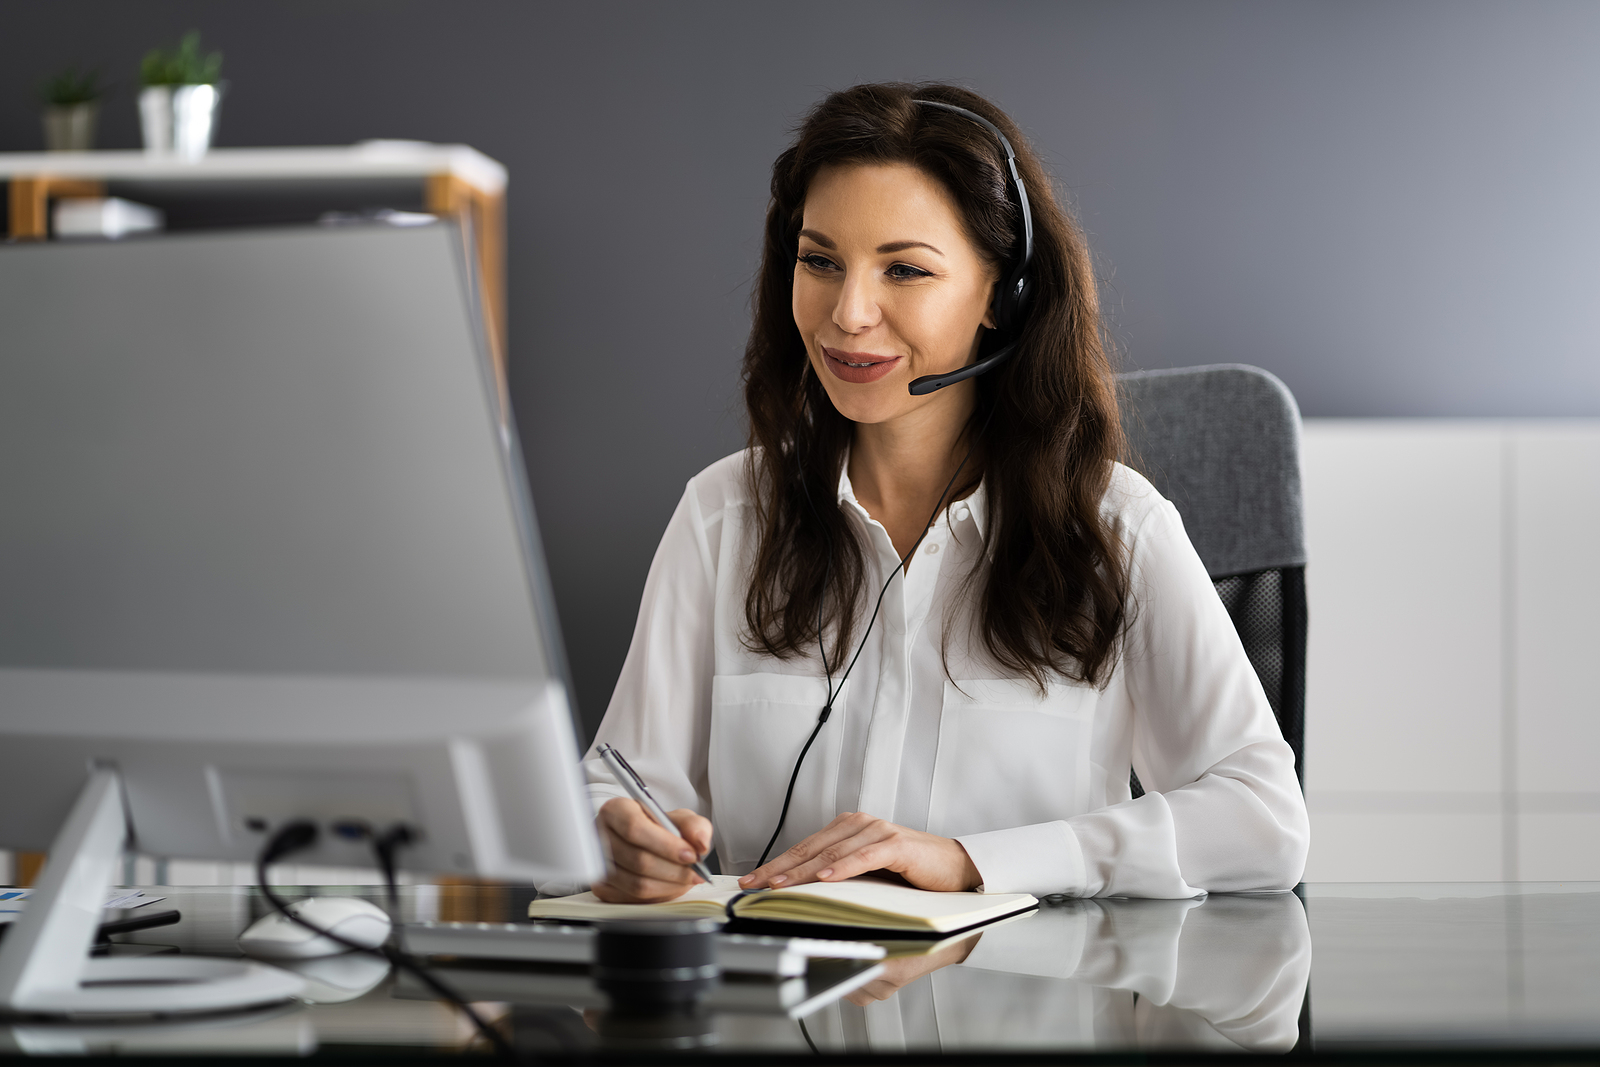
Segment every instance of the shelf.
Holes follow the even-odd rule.
[[[471,235],[476,254],[486,328],[494,359],[503,381],[505,352],[505,166],[468,146],[374,139],[349,146],[214,149],[197,161],[139,151],[0,153],[0,179],[9,183],[9,236],[14,240],[40,240],[49,238],[49,204],[52,199],[114,194],[163,208],[173,230],[218,226],[233,227],[315,221],[322,211],[378,206],[420,210],[457,219]]]
[[[32,153],[0,153],[0,178],[48,177],[117,180],[207,182],[248,180],[425,178],[448,175],[485,194],[500,196],[504,191],[508,174],[502,164],[467,146],[404,141],[368,141],[349,146],[261,148],[218,148],[196,161],[138,151],[111,151]]]

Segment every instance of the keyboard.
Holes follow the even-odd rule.
[[[553,923],[424,922],[404,925],[401,943],[406,952],[418,955],[585,965],[593,961],[596,927]],[[884,958],[885,948],[870,942],[718,933],[717,938],[718,963],[724,972],[784,977],[805,975],[810,958],[876,960]]]

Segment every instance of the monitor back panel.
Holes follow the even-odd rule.
[[[440,225],[415,229],[327,228],[204,234],[124,242],[0,247],[0,668],[543,679],[563,673],[554,626],[540,626],[549,601],[532,517],[479,338],[456,230]]]

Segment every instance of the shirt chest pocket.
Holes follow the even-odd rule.
[[[783,674],[755,673],[713,677],[709,773],[714,822],[725,867],[752,868],[775,828],[794,763],[816,724],[828,692],[823,678]],[[806,755],[782,835],[774,845],[773,856],[822,827],[832,818],[842,735],[841,717],[846,695],[843,691],[835,697],[835,711]]]
[[[928,830],[949,837],[1064,819],[1088,811],[1091,781],[1090,752],[1094,713],[1099,694],[1093,687],[1052,682],[1044,693],[1027,680],[983,680],[945,681],[938,744],[931,790]]]

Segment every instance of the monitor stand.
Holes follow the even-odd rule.
[[[0,943],[0,1013],[58,1015],[131,1015],[221,1011],[286,1000],[304,989],[303,978],[252,961],[186,956],[93,959],[88,956],[102,917],[104,901],[127,838],[127,820],[120,777],[112,768],[95,768],[49,852],[49,857],[27,906]]]

